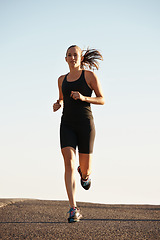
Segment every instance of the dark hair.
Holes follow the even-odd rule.
[[[71,45],[67,50],[66,55],[67,55],[68,50],[73,47],[77,47],[81,52],[83,57],[83,60],[81,62],[81,67],[82,69],[86,68],[93,69],[91,70],[97,69],[98,71],[99,67],[99,63],[98,60],[103,60],[102,54],[97,50],[95,49],[91,49],[87,48],[87,50],[84,50],[82,51],[79,46],[75,45]]]
[[[103,58],[101,54],[98,50],[94,49],[90,49],[88,48],[87,50],[83,50],[82,53],[83,59],[81,63],[81,67],[83,68],[87,67],[88,68],[89,66],[89,69],[95,69],[95,67],[98,71],[99,67],[99,63],[98,60],[103,60]]]

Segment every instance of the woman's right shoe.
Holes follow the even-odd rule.
[[[82,216],[80,213],[80,212],[79,208],[75,207],[76,208],[70,208],[69,213],[68,211],[69,215],[68,222],[71,223],[75,222],[79,222],[79,221]]]
[[[81,184],[84,189],[87,190],[91,187],[91,178],[90,180],[89,175],[87,179],[83,179],[82,177],[82,173],[79,165],[78,169],[77,169],[81,177]]]

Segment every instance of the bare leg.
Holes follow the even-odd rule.
[[[82,178],[85,179],[91,174],[91,168],[92,158],[92,154],[87,154],[79,153],[79,161],[80,167],[82,174]]]
[[[64,159],[65,169],[65,182],[67,194],[69,199],[70,207],[72,208],[76,207],[75,194],[75,178],[74,174],[75,156],[75,149],[74,149],[70,147],[66,147],[62,149],[62,154]]]

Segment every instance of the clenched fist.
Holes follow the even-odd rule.
[[[60,107],[61,109],[61,105],[60,100],[57,100],[57,102],[53,104],[53,110],[54,112],[58,110]]]
[[[71,96],[74,100],[78,100],[78,99],[82,101],[84,101],[85,97],[84,99],[84,96],[77,91],[71,91],[71,93],[70,98]]]

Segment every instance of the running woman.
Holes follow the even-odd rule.
[[[82,51],[77,45],[72,45],[67,50],[65,59],[68,64],[70,72],[65,75],[60,76],[58,80],[59,94],[59,98],[56,103],[53,104],[53,112],[57,111],[63,104],[63,111],[61,119],[60,132],[60,137],[61,151],[64,159],[65,171],[65,184],[70,206],[68,222],[70,223],[79,221],[82,216],[79,209],[76,204],[75,195],[75,184],[74,167],[76,155],[76,147],[78,147],[79,155],[79,165],[78,170],[82,187],[87,191],[91,185],[90,173],[91,175],[91,164],[95,134],[95,126],[90,104],[95,104],[104,105],[104,98],[98,78],[92,70],[100,68],[97,60],[103,60],[102,55],[95,49],[87,49],[86,51]],[[95,97],[91,97],[93,90],[95,94]],[[86,70],[88,68],[91,70]]]

